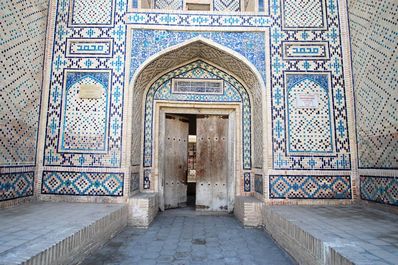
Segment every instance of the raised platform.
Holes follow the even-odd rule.
[[[104,243],[115,234],[119,232],[127,223],[128,209],[126,205],[82,203],[66,203],[37,202],[0,210],[0,265],[22,264],[38,264],[42,265],[73,264],[84,258],[87,253]]]
[[[280,245],[287,251],[301,264],[330,264],[339,265],[356,264],[361,265],[398,264],[398,215],[372,208],[366,208],[362,206],[346,206],[342,207],[330,206],[265,206],[264,211],[264,218],[265,228]]]

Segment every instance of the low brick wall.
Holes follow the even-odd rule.
[[[152,222],[156,216],[159,210],[159,206],[157,193],[138,193],[129,199],[128,207],[129,209],[128,224],[132,226],[137,227],[147,228]]]
[[[27,259],[21,264],[28,265],[50,265],[77,264],[83,260],[87,255],[95,249],[101,246],[118,233],[126,226],[128,210],[127,206],[124,206],[119,209],[87,226],[68,237],[62,240],[36,255]]]
[[[262,215],[263,211],[264,203],[254,197],[241,196],[237,196],[235,199],[235,204],[234,213],[238,220],[246,227],[258,227],[263,225],[263,217]]]
[[[354,264],[348,260],[337,252],[330,246],[326,244],[301,228],[288,220],[288,219],[272,211],[271,207],[265,206],[263,210],[264,224],[265,230],[276,240],[278,244],[294,258],[299,264],[314,265],[324,264],[325,265],[350,265]]]

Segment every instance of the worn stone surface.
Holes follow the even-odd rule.
[[[85,253],[97,247],[110,238],[127,224],[127,207],[123,205],[108,204],[64,203],[38,202],[0,210],[0,265],[20,264],[25,261],[28,264],[72,264],[81,258]]]
[[[158,212],[159,206],[157,193],[138,193],[133,196],[129,199],[128,206],[129,209],[128,224],[135,227],[140,227],[145,228],[149,226],[157,214]]]
[[[280,265],[293,263],[289,256],[280,249],[266,233],[258,229],[244,229],[232,215],[225,214],[211,215],[205,215],[185,209],[186,210],[169,210],[159,214],[152,225],[147,230],[128,227],[99,250],[83,261],[83,265],[114,264],[239,264],[276,264]]]
[[[254,197],[244,196],[237,196],[235,199],[235,205],[234,214],[242,224],[246,227],[258,227],[263,225],[263,217],[262,215],[264,204],[263,202]]]
[[[360,206],[346,206],[342,207],[324,206],[314,206],[310,207],[298,206],[264,206],[265,227],[280,244],[298,261],[303,264],[367,264],[398,264],[398,214],[381,211],[377,209]]]

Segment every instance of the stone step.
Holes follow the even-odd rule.
[[[23,264],[57,265],[60,264],[76,264],[89,253],[98,247],[102,245],[120,231],[127,225],[128,207],[125,205],[114,205],[79,203],[63,203],[39,202],[38,203],[26,204],[3,210],[0,213],[0,265]]]

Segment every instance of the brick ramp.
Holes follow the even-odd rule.
[[[367,265],[398,264],[398,215],[373,209],[368,209],[358,206],[337,207],[329,206],[315,206],[311,207],[301,206],[264,206],[264,218],[265,228],[278,243],[282,247],[300,264],[321,264],[346,265],[350,264]]]
[[[30,204],[22,205],[0,211],[0,265],[23,264],[57,265],[60,264],[76,264],[90,252],[102,245],[108,240],[123,229],[127,225],[128,208],[124,205],[114,205],[79,203],[61,203],[40,202]]]

